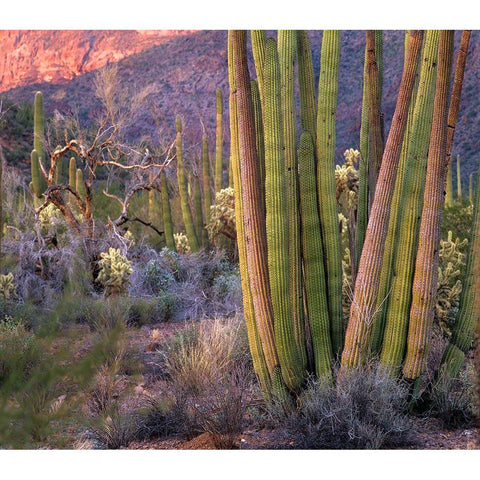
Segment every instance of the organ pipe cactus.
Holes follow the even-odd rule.
[[[76,178],[75,189],[78,193],[82,199],[84,199],[86,193],[85,186],[83,178],[83,173],[81,169],[77,169],[76,172]]]
[[[255,123],[256,143],[258,159],[259,161],[260,175],[262,182],[262,189],[265,181],[265,155],[264,132],[263,120],[259,89],[257,81],[253,80],[252,79],[251,84],[252,101],[254,110]]]
[[[282,124],[281,99],[280,71],[278,54],[276,44],[273,39],[268,39],[265,48],[264,101],[265,174],[266,232],[268,255],[268,269],[273,312],[275,320],[274,324],[276,344],[283,378],[288,387],[294,391],[298,391],[304,379],[305,372],[300,353],[295,337],[294,324],[292,320],[292,302],[290,286],[292,281],[290,277],[289,262],[297,260],[289,257],[289,251],[287,215],[286,185],[284,148]]]
[[[162,204],[163,224],[166,246],[171,250],[175,251],[175,244],[173,231],[174,231],[171,211],[169,199],[168,194],[168,184],[166,174],[163,170],[160,175]]]
[[[206,224],[209,224],[210,210],[212,203],[211,183],[210,164],[208,146],[208,140],[205,134],[202,139],[202,170],[203,192],[203,197],[204,219]]]
[[[449,162],[447,168],[446,182],[446,186],[445,191],[446,189],[445,200],[445,206],[450,207],[454,206],[453,205],[453,195],[452,174],[452,169],[451,162]]]
[[[326,282],[324,264],[324,254],[321,235],[321,230],[318,209],[318,203],[316,183],[316,169],[313,142],[310,133],[304,132],[300,139],[298,155],[298,164],[300,191],[301,221],[302,227],[302,254],[303,258],[307,316],[312,340],[315,370],[317,377],[331,377],[331,365],[333,358],[327,297]]]
[[[257,322],[255,316],[254,304],[249,280],[247,256],[253,253],[247,250],[246,239],[244,227],[242,182],[237,105],[237,92],[235,76],[234,42],[243,42],[245,37],[241,34],[234,35],[233,31],[228,31],[228,66],[230,93],[229,98],[231,152],[230,163],[232,168],[230,178],[233,182],[235,191],[235,210],[239,264],[241,275],[242,294],[245,320],[254,370],[259,381],[264,397],[270,399],[272,392],[272,382],[268,364],[267,364]],[[242,64],[243,75],[245,75],[245,65]],[[237,46],[237,50],[242,50],[241,46]]]
[[[182,124],[179,116],[176,117],[176,139],[175,143],[177,163],[177,178],[179,191],[182,215],[185,227],[186,234],[188,238],[189,244],[192,252],[196,252],[199,248],[199,244],[195,230],[193,218],[188,199],[188,188],[184,165],[183,152]]]
[[[216,91],[216,139],[215,162],[215,183],[214,188],[215,192],[219,192],[222,188],[223,162],[223,102],[222,91],[219,87]],[[208,212],[206,209],[206,213]]]
[[[398,218],[397,245],[393,265],[394,276],[392,277],[390,294],[388,300],[388,307],[385,319],[385,328],[380,361],[391,373],[399,373],[405,352],[408,328],[409,314],[411,303],[411,283],[413,277],[418,240],[419,221],[421,217],[426,171],[427,154],[432,123],[433,105],[433,98],[435,91],[435,79],[437,63],[438,37],[438,31],[433,30],[426,33],[423,54],[423,58],[414,115],[413,134],[410,142]]]
[[[439,249],[443,203],[443,190],[446,172],[445,166],[449,85],[453,53],[453,31],[443,31],[439,32],[438,59],[437,76],[433,115],[433,122],[428,153],[427,171],[422,213],[419,234],[419,244],[416,259],[412,290],[412,301],[409,321],[406,356],[403,368],[403,376],[409,379],[416,379],[424,372],[426,365],[426,353],[434,318],[434,309],[436,300],[439,258]]]
[[[368,351],[371,333],[377,309],[377,298],[381,273],[381,264],[384,253],[390,215],[389,207],[394,193],[395,180],[402,147],[402,142],[407,124],[407,114],[411,100],[422,41],[422,31],[413,31],[410,36],[402,78],[396,106],[389,135],[387,140],[377,183],[377,189],[372,207],[371,214],[357,274],[353,300],[346,335],[345,346],[342,356],[342,366],[357,366]]]
[[[480,170],[477,174],[476,187],[473,210],[473,228],[472,235],[467,256],[467,262],[463,287],[460,298],[460,311],[457,319],[452,331],[450,342],[444,354],[441,362],[437,381],[442,382],[447,382],[457,377],[465,360],[465,355],[472,346],[475,329],[480,322],[480,255],[477,254],[480,250]]]
[[[321,58],[318,100],[317,127],[317,177],[319,197],[319,208],[322,232],[322,239],[325,252],[327,280],[328,304],[331,325],[332,345],[335,356],[340,354],[343,346],[342,278],[342,260],[337,208],[335,192],[336,188],[334,173],[335,161],[336,128],[335,124],[338,88],[338,75],[340,55],[340,31],[324,31],[321,50]]]
[[[278,35],[278,51],[280,78],[281,122],[282,127],[284,160],[283,170],[285,179],[286,213],[288,229],[287,233],[288,257],[289,274],[287,282],[290,286],[291,308],[291,314],[297,351],[302,365],[302,370],[306,369],[307,359],[305,341],[305,326],[303,314],[303,291],[301,265],[300,225],[297,155],[296,126],[295,83],[295,58],[297,50],[297,35],[295,30],[279,30]]]
[[[205,247],[208,240],[208,234],[205,227],[202,209],[203,208],[202,201],[202,195],[200,185],[200,180],[197,174],[192,174],[193,200],[195,216],[194,218],[196,235],[201,247]]]
[[[457,155],[456,169],[457,173],[457,200],[460,201],[462,200],[462,193],[461,176],[461,172],[460,157],[461,156]]]

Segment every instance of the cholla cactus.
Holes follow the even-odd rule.
[[[454,242],[451,230],[449,231],[447,239],[440,242],[437,290],[437,298],[435,308],[435,317],[445,335],[450,336],[452,323],[454,320],[457,308],[458,310],[460,294],[462,290],[462,284],[459,278],[461,272],[460,268],[465,264],[464,259],[464,255],[461,251],[467,244],[467,240],[460,241],[457,237]]]
[[[342,262],[342,269],[343,273],[342,278],[342,299],[343,317],[345,322],[348,321],[352,301],[353,297],[353,284],[351,270],[351,262],[350,249],[345,247],[344,256]]]
[[[191,250],[188,238],[183,232],[179,232],[181,233],[176,233],[172,236],[174,236],[175,246],[177,252],[183,254],[189,253],[192,251]]]
[[[235,206],[234,192],[233,188],[228,187],[216,193],[215,205],[210,206],[210,221],[206,226],[210,240],[214,240],[218,235],[223,234],[230,238],[235,237],[236,230],[234,204]]]
[[[346,199],[348,209],[349,208],[356,207],[358,199],[359,171],[355,167],[360,157],[360,152],[351,148],[344,152],[345,161],[341,166],[337,165],[335,170],[336,192],[337,200],[339,200],[343,192]]]
[[[126,286],[129,280],[129,276],[132,272],[131,262],[127,258],[121,254],[120,249],[115,249],[110,247],[108,252],[101,253],[101,260],[98,262],[101,269],[97,279],[105,288],[105,296],[122,294],[126,293]]]
[[[50,226],[54,226],[58,225],[63,222],[63,216],[59,209],[52,203],[50,203],[40,212],[39,217],[40,223],[42,228],[47,228]]]
[[[6,301],[10,300],[16,297],[16,290],[17,286],[14,281],[14,277],[12,272],[5,275],[0,275],[0,296]]]

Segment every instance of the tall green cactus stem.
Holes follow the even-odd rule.
[[[328,310],[323,248],[318,210],[318,203],[316,181],[316,166],[313,143],[310,133],[305,132],[301,135],[298,154],[298,164],[300,191],[300,198],[302,229],[302,245],[306,299],[307,316],[311,334],[315,368],[315,372],[318,377],[330,377],[333,358],[330,331],[330,323]]]
[[[451,162],[449,162],[447,168],[446,183],[446,187],[445,192],[446,190],[445,199],[445,206],[448,207],[452,207],[453,205],[453,190],[452,167]]]
[[[447,164],[451,163],[451,154],[455,129],[459,114],[461,94],[462,89],[469,43],[471,34],[471,30],[463,30],[458,52],[450,102],[449,106],[448,119],[447,154],[446,159]]]
[[[476,178],[476,187],[473,210],[473,225],[472,236],[469,247],[464,281],[460,299],[460,311],[457,319],[452,331],[450,342],[444,354],[441,362],[437,381],[442,384],[458,377],[458,375],[465,360],[465,355],[472,346],[475,329],[480,322],[480,255],[477,253],[480,252],[480,169]]]
[[[473,178],[473,174],[470,174],[469,177],[469,202],[472,206],[473,204],[473,182],[472,184]]]
[[[254,370],[261,386],[262,392],[266,400],[270,399],[272,391],[272,383],[262,346],[261,340],[255,319],[254,309],[247,268],[247,254],[243,223],[242,192],[240,165],[240,154],[238,134],[238,124],[236,94],[236,86],[234,68],[232,32],[228,32],[228,67],[230,91],[229,99],[231,152],[231,159],[232,173],[230,177],[234,183],[235,199],[235,211],[239,260],[239,265],[241,276],[242,294],[245,320]]]
[[[215,172],[214,189],[215,193],[219,192],[222,188],[223,162],[223,103],[222,90],[219,88],[217,88],[216,93],[216,139],[215,162]]]
[[[168,193],[168,184],[166,174],[163,170],[160,175],[161,191],[162,203],[163,225],[165,240],[167,248],[173,251],[176,251],[174,237],[174,228],[172,218],[171,210]]]
[[[205,218],[204,217],[205,223],[208,223],[210,218],[210,208],[212,204],[211,182],[210,165],[207,134],[202,137],[202,168],[203,190],[203,203]]]
[[[422,31],[412,31],[409,40],[403,73],[392,123],[385,148],[378,177],[377,186],[356,279],[354,294],[345,340],[345,345],[342,355],[342,367],[356,367],[361,363],[369,352],[372,328],[375,323],[375,318],[382,259],[384,254],[390,215],[390,207],[395,187],[395,182],[402,149],[402,142],[407,125],[408,113],[413,91],[422,41]]]
[[[280,77],[281,116],[282,122],[284,158],[284,173],[286,182],[286,214],[288,225],[288,254],[290,295],[292,303],[291,313],[297,349],[304,371],[307,365],[307,358],[305,338],[305,324],[303,308],[303,288],[302,281],[300,223],[297,157],[295,87],[295,59],[297,48],[297,36],[295,30],[278,30],[278,52]]]
[[[199,242],[199,247],[205,247],[208,240],[208,233],[205,228],[203,213],[202,208],[203,210],[202,194],[200,184],[200,179],[198,175],[193,172],[191,177],[192,181],[192,191],[194,212],[195,212],[194,218],[195,230],[198,242]]]
[[[71,157],[69,163],[69,183],[70,187],[75,188],[76,184],[76,161],[74,157]]]
[[[75,189],[78,193],[82,199],[85,199],[86,192],[84,183],[83,178],[83,173],[81,169],[77,169],[76,172],[76,178]]]
[[[3,170],[4,160],[3,149],[0,144],[0,274],[3,261],[2,253],[3,231]]]
[[[255,123],[256,141],[257,153],[259,161],[260,175],[262,183],[262,189],[265,181],[265,155],[264,132],[263,118],[259,92],[258,83],[256,80],[251,80],[251,88],[252,100],[254,111]]]
[[[262,108],[263,113],[264,99],[264,79],[265,57],[266,34],[265,30],[251,30],[251,39],[252,49],[259,91]]]
[[[402,144],[402,148],[395,182],[395,186],[390,209],[390,216],[381,269],[380,281],[378,290],[376,308],[377,312],[372,330],[372,334],[371,349],[372,353],[379,353],[382,345],[385,323],[385,318],[389,299],[392,264],[396,248],[399,205],[402,198],[403,184],[405,175],[409,144],[412,135],[414,114],[416,99],[418,90],[420,62],[421,55],[418,55],[414,86],[408,114],[407,125]],[[404,69],[406,68],[407,60],[408,43],[410,42],[411,31],[406,31],[405,38],[405,50]]]
[[[367,73],[368,55],[368,49],[366,44],[364,59],[363,86],[360,134],[360,151],[359,174],[359,181],[357,207],[356,227],[355,236],[355,251],[354,260],[356,264],[353,265],[355,272],[358,270],[358,264],[362,251],[368,223],[368,186],[369,128],[368,89]]]
[[[45,190],[42,186],[42,181],[43,177],[40,170],[39,161],[39,157],[38,152],[34,149],[31,153],[31,171],[33,191],[36,199],[43,199],[42,195]]]
[[[342,257],[338,219],[338,211],[336,201],[336,186],[334,174],[335,160],[336,129],[335,125],[338,88],[338,77],[340,54],[340,31],[327,30],[323,32],[318,100],[317,129],[317,177],[319,197],[319,207],[322,232],[322,239],[325,251],[327,280],[328,303],[331,325],[332,344],[334,355],[339,355],[343,347],[342,277]]]
[[[289,244],[287,214],[285,162],[284,151],[281,104],[281,81],[278,52],[275,40],[269,38],[266,43],[265,54],[264,96],[265,178],[266,228],[270,287],[274,317],[274,327],[277,349],[283,378],[287,386],[293,391],[299,391],[305,377],[305,369],[295,335],[295,328],[292,317],[292,302],[290,286],[291,282],[289,264],[293,259],[289,258]]]
[[[34,165],[32,162],[32,180],[34,184],[35,192],[37,198],[42,198],[42,194],[47,189],[47,184],[45,179],[38,164],[40,160],[47,169],[44,145],[44,119],[43,98],[42,93],[38,91],[35,95],[34,102],[34,132],[33,149],[37,151],[38,159]],[[36,170],[35,174],[36,178],[34,180],[34,170]]]
[[[299,88],[300,112],[300,120],[302,132],[308,132],[315,143],[316,133],[316,123],[317,111],[315,87],[315,78],[313,66],[311,46],[307,31],[300,29],[297,33],[298,78]]]
[[[433,322],[437,290],[439,254],[439,249],[443,204],[443,195],[446,171],[445,165],[449,85],[453,55],[453,31],[442,30],[439,34],[438,57],[438,62],[433,115],[433,122],[428,153],[427,171],[423,205],[419,234],[419,240],[413,284],[405,363],[403,367],[403,375],[409,379],[418,379],[426,368],[426,356]]]
[[[369,141],[368,164],[368,211],[370,212],[372,204],[383,154],[383,141],[381,113],[381,94],[379,70],[377,63],[376,42],[378,36],[374,30],[367,30],[366,35],[367,63],[367,78],[368,123]]]
[[[461,176],[461,172],[460,157],[461,156],[457,155],[456,169],[457,173],[457,200],[460,201],[462,200],[462,191]]]
[[[193,253],[199,250],[199,244],[195,230],[193,218],[188,199],[188,188],[183,159],[183,149],[182,126],[181,120],[178,115],[176,118],[176,139],[175,143],[177,163],[177,178],[179,191],[182,215],[186,233],[192,254]]]
[[[383,365],[393,374],[399,373],[405,352],[411,301],[412,285],[418,241],[418,233],[423,201],[423,196],[426,174],[426,166],[433,111],[433,99],[435,91],[435,80],[437,64],[438,38],[438,30],[426,31],[421,71],[414,115],[413,132],[408,151],[408,155],[400,209],[398,217],[397,246],[393,264],[394,275],[391,282],[391,289],[385,323],[385,329],[380,360]]]

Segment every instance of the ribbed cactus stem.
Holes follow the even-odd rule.
[[[434,101],[433,122],[428,153],[427,172],[421,221],[419,233],[419,244],[416,259],[407,343],[407,351],[402,374],[409,379],[417,379],[422,374],[426,367],[426,357],[434,315],[437,290],[440,236],[443,204],[443,195],[446,171],[445,167],[447,123],[449,86],[453,55],[453,31],[442,30],[439,34],[438,61],[435,97]]]
[[[76,184],[76,161],[74,157],[71,157],[69,163],[69,183],[70,187],[75,188]]]
[[[318,377],[330,377],[333,358],[330,331],[330,324],[327,300],[327,295],[324,262],[324,257],[318,208],[318,203],[316,181],[316,166],[313,142],[310,133],[305,132],[301,135],[298,154],[298,162],[302,232],[302,246],[306,300],[306,306],[308,322],[311,334],[315,368],[315,372]]]
[[[286,190],[284,145],[282,124],[280,71],[278,54],[275,40],[268,38],[265,51],[264,98],[265,175],[266,225],[268,255],[268,268],[274,317],[274,324],[276,344],[281,367],[282,376],[287,386],[294,391],[298,391],[304,380],[305,371],[296,341],[294,327],[292,319],[292,302],[290,286],[291,280],[289,266],[289,253]]]
[[[457,200],[461,202],[462,200],[462,191],[461,176],[461,172],[460,155],[457,155],[456,163],[457,179]]]
[[[297,153],[297,137],[295,91],[295,60],[297,48],[297,36],[295,30],[278,30],[278,50],[280,77],[281,114],[282,118],[285,184],[286,190],[286,213],[288,229],[288,255],[290,294],[292,303],[291,315],[294,331],[295,340],[303,369],[307,367],[307,358],[305,338],[305,323],[303,311],[303,290],[301,264],[301,247]]]
[[[395,110],[382,161],[377,183],[376,193],[373,203],[356,280],[353,300],[346,334],[345,345],[342,355],[342,367],[356,367],[363,361],[369,352],[372,328],[375,323],[375,317],[377,309],[377,299],[381,270],[382,259],[384,254],[390,216],[390,207],[392,198],[394,194],[395,182],[402,149],[402,142],[407,125],[408,111],[410,106],[422,41],[422,31],[413,31],[410,37],[406,55],[406,59]]]
[[[77,169],[76,172],[76,184],[75,188],[78,193],[82,199],[85,199],[86,191],[84,182],[83,177],[83,173],[81,169]]]
[[[160,175],[161,191],[162,204],[163,224],[166,245],[170,250],[175,251],[175,243],[173,234],[174,232],[174,228],[172,218],[171,210],[168,193],[168,184],[166,174],[163,170]]]
[[[251,30],[251,38],[252,50],[257,78],[258,85],[261,103],[263,112],[264,98],[264,79],[265,57],[266,34],[265,30]]]
[[[188,188],[184,165],[183,154],[182,121],[178,115],[176,118],[176,143],[175,141],[177,164],[177,177],[180,199],[182,215],[186,233],[189,242],[190,248],[193,253],[199,250],[199,244],[195,230],[193,218],[188,199]]]
[[[222,90],[219,88],[217,88],[216,93],[216,138],[215,161],[215,183],[214,187],[215,193],[219,192],[222,188],[223,162],[223,103]]]
[[[31,153],[31,172],[33,191],[37,199],[41,199],[44,191],[42,188],[42,184],[41,180],[43,177],[40,170],[39,159],[38,152],[34,149]]]
[[[44,120],[43,97],[41,92],[36,92],[34,100],[34,133],[33,148],[37,153],[38,159],[36,163],[36,168],[32,163],[32,180],[34,184],[35,192],[38,198],[42,198],[42,195],[46,188],[47,184],[45,179],[38,164],[40,160],[47,169],[44,146]],[[38,175],[36,179],[33,179],[34,169],[38,169]]]
[[[208,240],[208,234],[204,226],[203,210],[202,194],[200,184],[200,179],[198,175],[192,173],[193,199],[193,203],[195,215],[194,218],[195,226],[195,230],[198,242],[200,247],[205,247]]]
[[[300,120],[302,132],[308,132],[315,143],[316,133],[316,122],[317,110],[315,86],[315,78],[313,66],[311,46],[307,31],[303,30],[298,30],[297,35],[298,74],[300,109]]]
[[[230,163],[232,167],[232,173],[230,177],[234,183],[235,197],[235,211],[239,260],[239,265],[241,276],[242,294],[245,320],[254,370],[261,386],[262,392],[266,399],[270,399],[272,391],[272,382],[263,350],[255,318],[254,309],[247,268],[247,252],[243,224],[242,193],[240,166],[240,155],[238,135],[238,119],[237,114],[236,89],[233,54],[232,33],[228,32],[228,64],[230,92],[229,99],[230,133],[231,142]]]
[[[340,31],[327,30],[323,32],[318,100],[317,129],[317,175],[319,202],[319,208],[322,232],[322,238],[326,261],[328,302],[331,325],[332,344],[334,356],[339,355],[343,347],[342,277],[342,258],[336,198],[336,186],[334,174],[335,164],[336,128],[335,124],[338,90],[338,77],[340,57]]]
[[[453,205],[453,187],[452,170],[452,166],[451,162],[449,162],[447,168],[446,182],[445,205],[447,207],[452,207]]]
[[[470,174],[469,177],[469,202],[472,206],[473,204],[473,174]]]
[[[208,224],[210,220],[210,208],[212,204],[211,181],[210,165],[207,134],[202,137],[202,168],[203,190],[203,195],[204,219],[206,224]]]
[[[464,362],[465,355],[472,346],[474,334],[476,328],[480,321],[480,255],[477,253],[480,252],[480,169],[477,175],[473,211],[473,227],[471,240],[469,246],[464,282],[460,298],[460,311],[452,332],[450,343],[447,348],[442,359],[439,372],[439,381],[448,381],[457,377]]]
[[[265,155],[264,132],[262,109],[260,99],[258,84],[257,80],[251,80],[251,88],[252,100],[254,111],[255,123],[256,141],[257,153],[259,161],[260,175],[262,183],[262,189],[265,181]]]
[[[411,302],[412,284],[418,240],[418,232],[423,202],[427,157],[432,121],[436,71],[437,66],[438,30],[426,31],[422,65],[414,115],[413,133],[409,146],[405,177],[398,219],[397,247],[393,263],[393,270],[395,274],[392,279],[389,301],[385,322],[385,330],[382,347],[381,362],[393,375],[399,373],[405,353]]]
[[[246,32],[239,30],[230,31],[232,46],[236,88],[235,95],[237,106],[238,130],[240,161],[243,223],[246,254],[246,264],[256,323],[261,341],[266,361],[272,382],[277,378],[280,368],[275,342],[273,311],[269,285],[264,201],[262,193],[254,127],[254,115],[251,94],[250,80],[247,61]]]

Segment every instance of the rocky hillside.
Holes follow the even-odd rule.
[[[41,90],[44,94],[46,111],[51,114],[55,109],[65,113],[76,111],[83,121],[89,122],[99,104],[93,93],[93,77],[95,70],[109,62],[117,62],[121,81],[138,89],[151,85],[155,88],[144,110],[130,133],[133,139],[148,135],[158,142],[158,127],[153,118],[152,111],[160,112],[165,124],[173,127],[175,114],[180,114],[184,119],[186,138],[193,152],[198,148],[204,123],[212,146],[214,141],[215,89],[221,87],[225,96],[225,111],[227,112],[228,81],[227,76],[226,31],[151,31],[147,32],[127,31],[84,31],[74,32],[0,32],[0,61],[1,97],[19,105],[32,102],[34,91]],[[345,148],[358,146],[362,89],[364,35],[363,31],[343,31],[341,39],[342,43],[338,108],[337,154],[339,161]],[[480,85],[480,41],[478,33],[473,31],[461,107],[461,114],[455,137],[454,154],[460,154],[464,160],[463,181],[468,183],[468,174],[475,172],[479,165],[480,135],[479,101]],[[393,113],[403,62],[403,31],[384,31],[384,76],[383,107],[387,129]],[[314,30],[311,34],[314,62],[318,71],[321,37],[321,33]],[[11,140],[2,139],[8,158],[13,161]],[[461,35],[457,31],[456,46]],[[168,128],[162,134],[168,136]],[[228,131],[224,138],[228,143]]]

